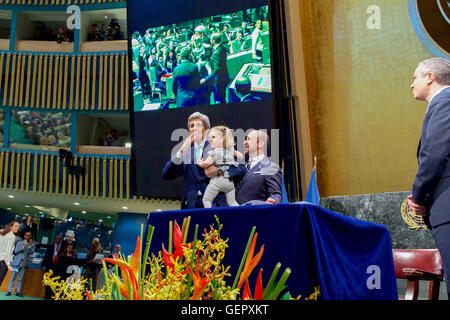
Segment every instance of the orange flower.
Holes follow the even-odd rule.
[[[260,269],[257,280],[255,288],[255,295],[254,299],[252,297],[251,292],[249,287],[248,278],[246,279],[243,293],[242,298],[244,300],[258,300],[262,300],[263,296],[262,276],[262,269]]]
[[[253,257],[254,252],[256,244],[256,242],[258,234],[256,232],[255,234],[251,244],[246,260],[244,267],[241,273],[237,287],[239,290],[248,278],[253,270],[259,262],[261,258],[264,251],[264,245],[262,245],[259,252]]]
[[[138,235],[135,251],[132,256],[130,265],[125,259],[125,257],[118,257],[115,255],[113,255],[113,259],[107,258],[102,259],[106,262],[116,265],[120,267],[123,280],[122,283],[113,273],[113,278],[114,282],[118,285],[119,289],[124,296],[128,299],[130,299],[129,295],[130,283],[132,291],[134,300],[140,300],[139,287],[137,279],[139,267],[140,245],[140,239]]]
[[[174,261],[178,258],[179,258],[183,257],[183,253],[185,248],[190,248],[194,244],[182,244],[183,235],[181,230],[179,226],[175,220],[173,234],[174,253],[173,254],[169,254],[165,249],[164,244],[162,244],[162,250],[164,262],[167,268],[171,268],[172,272],[174,272],[174,265],[172,261],[171,262],[171,257],[172,257]]]
[[[202,278],[200,277],[199,270],[200,269],[196,268],[196,273],[195,275],[187,262],[186,263],[187,269],[189,273],[192,278],[194,285],[194,292],[191,298],[191,300],[199,300],[201,297],[205,288],[211,280],[206,277]]]

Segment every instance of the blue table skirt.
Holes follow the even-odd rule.
[[[299,203],[291,204],[248,206],[220,208],[182,210],[159,212],[153,212],[149,215],[148,224],[155,226],[150,252],[156,253],[161,250],[162,243],[168,248],[168,222],[175,219],[181,228],[184,217],[192,216],[187,241],[192,242],[196,223],[200,231],[212,224],[216,225],[215,214],[223,225],[221,235],[223,239],[229,239],[224,261],[224,266],[231,266],[230,271],[232,275],[227,281],[231,286],[243,255],[252,227],[256,226],[258,237],[255,252],[265,243],[265,249],[262,259],[250,278],[250,285],[253,289],[259,268],[263,268],[263,285],[266,285],[274,267],[279,261],[282,265],[279,276],[285,268],[290,267],[292,272],[287,282],[292,297],[301,295],[302,299],[314,292],[314,287],[320,286],[321,299],[343,300],[348,299],[397,299],[397,289],[392,255],[391,238],[388,229],[384,226],[345,216],[311,204]]]

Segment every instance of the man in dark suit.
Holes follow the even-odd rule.
[[[197,65],[189,61],[190,52],[188,48],[182,48],[180,55],[181,62],[175,69],[173,75],[174,78],[173,83],[173,90],[176,96],[176,101],[177,107],[182,107],[193,106],[197,104],[198,93],[200,85],[200,73]]]
[[[241,205],[253,201],[264,202],[268,204],[272,204],[281,203],[282,197],[281,185],[282,181],[282,175],[280,167],[275,163],[271,161],[266,157],[265,152],[269,142],[269,138],[266,132],[262,130],[253,130],[248,135],[244,143],[244,151],[250,157],[246,165],[247,172],[244,176],[236,189],[236,200]]]
[[[57,266],[59,255],[62,251],[61,252],[62,244],[62,236],[58,234],[55,238],[55,242],[46,249],[42,263],[42,268],[46,274],[50,270],[52,270],[54,275],[58,276],[59,274],[58,266]],[[52,290],[46,286],[45,289],[45,299],[50,299],[52,295]]]
[[[207,139],[207,133],[210,128],[209,118],[206,115],[196,112],[189,116],[188,121],[188,127],[190,134],[184,141],[181,147],[176,154],[168,161],[163,169],[162,177],[166,180],[170,180],[182,176],[184,177],[184,192],[181,204],[181,209],[203,208],[202,197],[209,182],[209,178],[205,175],[203,170],[195,164],[200,157],[206,158],[209,149],[211,148]]]
[[[221,33],[215,33],[211,38],[211,43],[213,47],[213,52],[210,58],[211,73],[205,78],[200,81],[202,85],[209,82],[213,83],[214,97],[215,103],[225,103],[226,89],[229,83],[229,77],[227,63],[227,49],[221,44],[222,38]]]
[[[450,298],[450,160],[450,61],[442,58],[432,58],[421,62],[415,70],[411,87],[415,100],[427,101],[428,105],[422,128],[421,137],[418,150],[418,171],[413,183],[412,193],[408,198],[408,203],[410,207],[416,214],[424,216],[431,226],[435,241],[443,260],[448,297]]]

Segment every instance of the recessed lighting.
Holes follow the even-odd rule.
[[[74,205],[79,206],[80,204],[81,203],[75,202]]]
[[[125,142],[125,147],[127,148],[131,148],[132,144],[131,146],[131,143],[127,142],[126,144]]]
[[[25,205],[26,208],[30,208],[30,205]]]
[[[99,219],[99,222],[103,222],[103,220],[101,219]]]
[[[106,217],[109,219],[111,219],[111,217],[109,216]]]
[[[83,209],[82,214],[86,214],[88,212],[84,210]]]
[[[122,209],[127,210],[128,208],[129,207],[123,206]]]
[[[8,198],[14,198],[14,195],[8,195]]]
[[[7,210],[12,210],[12,208],[7,208]]]

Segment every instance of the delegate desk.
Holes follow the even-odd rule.
[[[254,288],[259,268],[263,268],[263,285],[266,285],[273,269],[279,261],[282,265],[278,278],[286,267],[290,267],[292,272],[287,282],[292,298],[301,294],[303,299],[314,292],[314,287],[320,285],[321,299],[343,300],[348,299],[397,299],[397,290],[392,253],[390,233],[385,226],[376,224],[345,216],[308,203],[288,204],[181,210],[160,212],[153,212],[149,215],[148,224],[155,226],[150,252],[156,253],[161,250],[161,243],[168,247],[168,231],[169,221],[176,220],[180,227],[185,217],[192,216],[187,241],[192,241],[196,223],[199,225],[199,233],[213,223],[216,227],[215,214],[223,225],[221,237],[229,240],[223,265],[231,266],[228,284],[231,286],[243,255],[252,227],[256,226],[258,237],[255,251],[265,244],[264,254],[259,264],[254,270],[249,280],[250,287]]]

